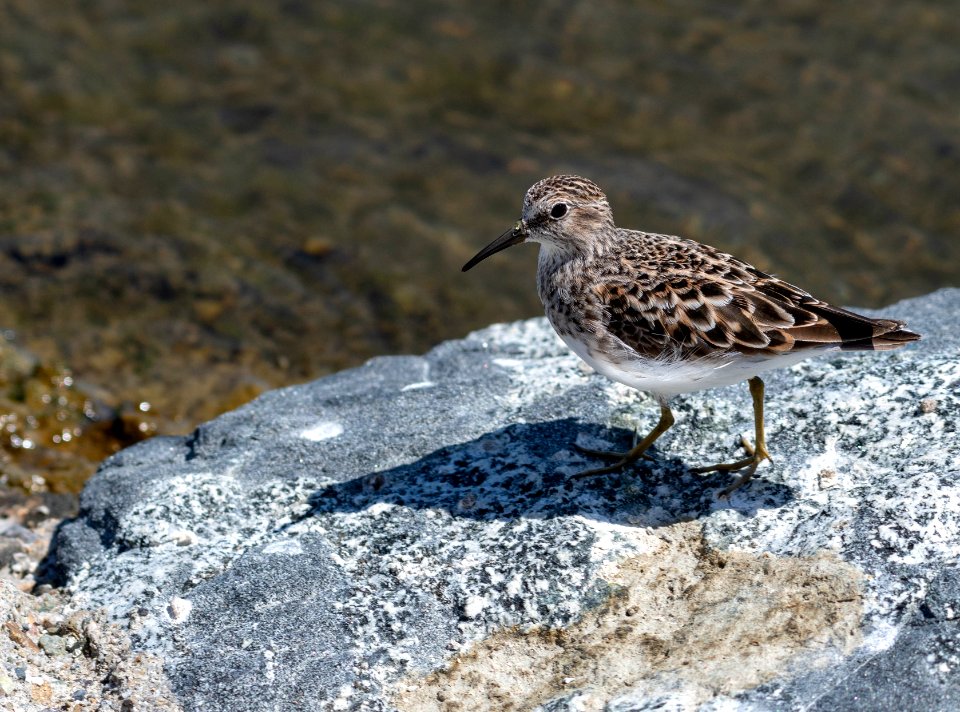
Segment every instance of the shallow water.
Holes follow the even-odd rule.
[[[522,247],[497,256],[465,276],[458,269],[470,255],[516,221],[523,191],[539,177],[564,170],[586,174],[607,190],[619,224],[706,240],[837,303],[874,306],[960,282],[960,16],[942,2],[786,3],[673,2],[545,3],[518,9],[511,3],[399,2],[167,4],[110,1],[65,5],[13,0],[0,6],[0,327],[12,330],[16,347],[36,356],[42,374],[12,377],[6,412],[30,413],[21,383],[61,383],[78,435],[65,444],[56,418],[30,432],[39,446],[70,459],[89,433],[98,432],[77,471],[86,472],[99,455],[154,432],[180,432],[275,385],[305,380],[383,353],[416,352],[482,325],[541,313],[533,284],[534,247]],[[25,461],[19,424],[4,442],[8,475],[21,465],[55,483],[61,481],[41,457]],[[99,403],[95,418],[83,405]]]

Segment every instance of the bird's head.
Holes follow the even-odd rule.
[[[521,218],[514,227],[485,247],[461,268],[465,272],[487,257],[511,246],[525,242],[538,242],[545,249],[571,256],[589,253],[599,235],[614,227],[612,212],[606,197],[600,188],[588,179],[573,175],[560,175],[544,179],[531,186],[524,198]]]

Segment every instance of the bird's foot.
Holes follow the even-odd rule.
[[[735,481],[719,493],[718,497],[722,499],[728,497],[731,493],[751,480],[759,464],[764,460],[772,460],[764,445],[754,448],[744,436],[742,440],[742,446],[748,454],[747,458],[728,463],[721,463],[703,467],[691,468],[694,473],[701,474],[712,472],[734,472],[745,470]]]
[[[652,460],[653,458],[648,454],[642,451],[638,453],[634,452],[635,448],[625,452],[600,450],[589,449],[574,443],[573,447],[580,452],[587,455],[603,459],[616,460],[613,464],[603,467],[584,470],[571,476],[575,478],[611,473],[619,471],[624,467],[639,459],[643,459]]]
[[[661,402],[661,417],[654,429],[641,441],[637,443],[635,433],[634,445],[628,452],[602,451],[587,449],[575,444],[575,448],[586,454],[607,459],[616,459],[614,463],[608,466],[583,471],[571,476],[576,478],[617,472],[627,465],[641,458],[652,459],[646,452],[650,447],[674,422],[673,416],[667,405]]]

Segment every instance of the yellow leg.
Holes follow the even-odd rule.
[[[747,440],[743,438],[743,446],[749,457],[730,463],[725,463],[704,467],[694,468],[693,472],[704,473],[716,471],[732,472],[747,468],[736,480],[719,494],[719,498],[725,498],[735,490],[748,482],[754,474],[760,462],[770,458],[765,442],[764,421],[763,413],[764,385],[760,377],[753,377],[748,381],[753,403],[756,447],[752,447]]]
[[[574,445],[580,451],[590,455],[607,458],[616,458],[618,461],[609,466],[587,470],[577,473],[572,477],[583,477],[609,473],[619,471],[625,466],[644,456],[647,449],[665,432],[674,424],[674,417],[667,405],[661,404],[661,414],[659,422],[647,436],[627,452],[601,451],[591,450]]]

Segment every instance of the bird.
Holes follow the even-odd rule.
[[[669,405],[674,396],[747,381],[752,399],[755,437],[753,444],[742,438],[746,458],[693,469],[697,473],[717,472],[740,473],[718,496],[725,497],[751,480],[761,462],[770,459],[764,428],[764,383],[759,374],[819,355],[840,351],[889,351],[922,338],[899,320],[869,317],[832,305],[723,251],[690,239],[617,227],[606,194],[591,180],[575,175],[557,175],[540,180],[525,192],[520,221],[481,250],[461,268],[464,273],[496,253],[523,242],[539,243],[537,287],[548,321],[566,345],[597,372],[617,382],[652,395],[660,407],[660,419],[652,430],[625,452],[594,450],[575,446],[584,453],[613,463],[576,473],[577,478],[617,472],[641,458],[650,459],[649,448],[676,422]]]

